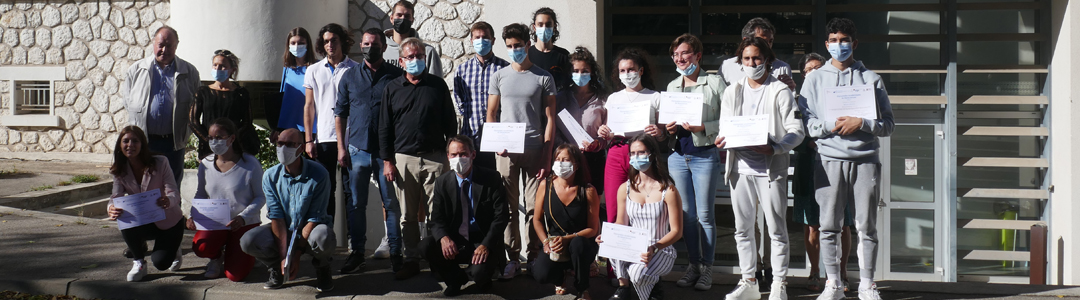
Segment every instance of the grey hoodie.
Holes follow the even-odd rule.
[[[893,114],[887,92],[880,76],[869,70],[859,61],[842,71],[835,67],[830,60],[821,68],[809,74],[803,84],[798,101],[805,118],[807,136],[815,139],[821,161],[842,161],[879,163],[878,151],[879,145],[878,137],[889,137],[894,129]],[[835,126],[835,120],[827,120],[819,118],[819,112],[824,112],[824,88],[852,85],[871,85],[875,87],[876,99],[878,103],[879,118],[874,120],[864,119],[862,127],[846,137],[836,134],[832,130]]]

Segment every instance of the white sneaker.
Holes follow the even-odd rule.
[[[223,258],[216,259],[212,259],[207,263],[206,268],[204,275],[205,278],[213,279],[221,277],[223,272]]]
[[[700,275],[695,285],[695,289],[701,291],[706,291],[710,289],[713,283],[711,266],[705,265],[703,264],[699,266]]]
[[[500,279],[511,279],[518,275],[520,271],[520,264],[517,260],[513,260],[508,262]]]
[[[133,260],[133,265],[132,269],[128,272],[127,277],[127,281],[132,282],[141,281],[143,277],[147,274],[147,269],[145,265],[145,260],[140,259],[138,260]]]
[[[876,282],[869,287],[870,288],[864,289],[859,289],[859,300],[882,300],[879,292],[877,289]]]
[[[676,282],[677,286],[682,287],[688,287],[694,285],[697,281],[700,276],[698,268],[699,268],[699,264],[689,263],[683,277]]]
[[[759,300],[761,297],[761,293],[759,289],[757,281],[752,281],[748,279],[741,279],[736,288],[730,293],[726,295],[725,300]]]
[[[845,296],[842,285],[838,283],[831,280],[828,280],[817,300],[842,300]]]
[[[388,242],[388,238],[384,235],[380,244],[372,256],[372,258],[379,259],[386,259],[390,257],[390,252]]]
[[[183,257],[182,249],[178,249],[176,257],[168,269],[169,270],[175,272],[179,271],[182,265]]]
[[[771,286],[769,300],[788,300],[788,295],[786,289],[787,284],[786,281],[774,281]]]

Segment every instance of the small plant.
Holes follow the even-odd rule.
[[[255,126],[258,139],[260,143],[260,148],[256,156],[264,170],[269,168],[278,163],[276,155],[276,147],[270,144],[269,136],[271,132],[259,126]]]
[[[55,186],[51,185],[42,185],[44,186],[35,187],[30,189],[30,191],[42,191],[46,190],[51,189]]]
[[[67,186],[72,184],[72,182],[70,181],[61,181],[57,183],[57,186]]]
[[[188,140],[185,148],[184,163],[184,169],[195,169],[198,167],[199,159],[197,158],[198,154],[198,137],[194,135],[191,135]]]
[[[13,166],[11,169],[0,169],[0,177],[2,177],[10,175],[14,175],[24,173]]]
[[[99,181],[100,179],[98,176],[94,175],[77,175],[72,177],[70,181],[73,183],[90,183]]]

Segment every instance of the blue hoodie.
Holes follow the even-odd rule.
[[[809,74],[805,80],[798,100],[800,109],[804,112],[807,136],[815,139],[821,161],[845,161],[865,163],[878,163],[879,137],[889,137],[894,129],[893,114],[887,92],[880,76],[869,70],[859,61],[842,71],[835,67],[830,60],[821,68]],[[875,87],[875,95],[878,103],[879,119],[872,120],[864,119],[862,127],[850,135],[842,136],[831,131],[835,126],[835,120],[821,119],[818,112],[824,110],[824,90],[832,86],[870,85]]]

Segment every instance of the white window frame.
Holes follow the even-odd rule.
[[[55,94],[55,81],[66,80],[66,68],[57,66],[45,67],[11,66],[7,67],[0,67],[0,81],[6,81],[9,85],[7,108],[9,108],[8,113],[0,116],[0,125],[8,127],[60,127],[60,118],[55,114],[55,110],[57,98]],[[49,114],[17,114],[17,108],[16,93],[19,92],[17,82],[23,81],[49,81],[49,88],[47,94],[49,98]]]

